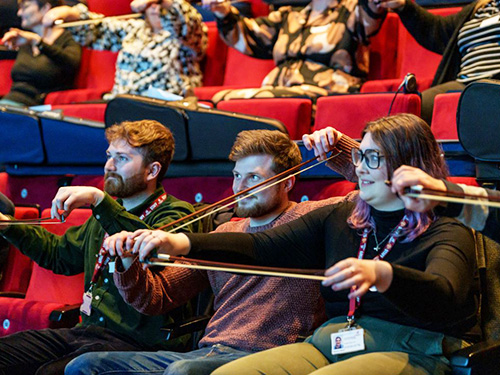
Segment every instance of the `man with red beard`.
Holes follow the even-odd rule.
[[[172,322],[171,315],[147,316],[138,312],[124,301],[113,282],[114,260],[110,260],[102,246],[104,238],[124,230],[157,228],[194,211],[191,205],[166,194],[160,182],[168,168],[174,152],[174,142],[172,134],[166,127],[155,121],[146,120],[115,125],[106,130],[106,137],[109,143],[105,168],[104,192],[94,187],[73,186],[60,188],[52,203],[52,217],[59,218],[68,216],[74,208],[91,205],[93,215],[82,226],[70,228],[63,236],[57,236],[38,226],[10,226],[0,232],[2,236],[43,267],[60,274],[71,275],[85,272],[85,291],[81,308],[81,324],[69,329],[47,329],[39,331],[23,331],[0,339],[0,374],[63,374],[65,364],[79,354],[99,350],[117,351],[175,349],[178,342],[166,341],[160,330],[163,325]],[[10,217],[0,214],[0,219],[9,219]],[[175,316],[182,316],[182,308]]]
[[[324,311],[319,292],[320,283],[316,281],[274,277],[248,276],[223,272],[194,270],[167,267],[163,269],[143,269],[142,264],[124,251],[122,245],[129,234],[122,232],[109,238],[106,242],[114,244],[109,249],[111,253],[118,255],[114,281],[124,299],[141,312],[152,315],[162,314],[187,301],[201,291],[210,286],[214,294],[214,313],[199,344],[199,349],[184,354],[166,351],[153,352],[84,354],[71,362],[66,369],[65,375],[104,374],[121,374],[208,375],[219,366],[251,353],[296,342],[299,336],[304,336],[317,327],[323,317]],[[301,155],[298,146],[280,131],[254,130],[240,132],[229,157],[235,164],[233,171],[233,190],[236,194],[300,163]],[[295,183],[295,177],[291,178],[238,202],[236,214],[247,219],[228,222],[217,227],[216,232],[258,232],[287,223],[319,207],[336,203],[345,198],[338,197],[316,202],[309,201],[300,203],[289,201],[289,194]]]

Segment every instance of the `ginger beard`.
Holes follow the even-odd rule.
[[[282,194],[280,194],[280,190],[284,188],[283,184],[279,184],[253,196],[248,196],[236,205],[235,212],[238,217],[248,217],[255,218],[263,216],[279,208],[282,203]]]
[[[136,194],[143,191],[147,188],[147,184],[144,177],[144,170],[124,180],[119,174],[112,172],[106,172],[105,175],[104,190],[109,194],[116,197],[121,198],[127,198],[131,197]]]

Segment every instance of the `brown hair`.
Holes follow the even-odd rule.
[[[248,156],[265,154],[273,156],[272,170],[278,174],[300,163],[302,159],[300,151],[296,143],[291,140],[285,133],[275,130],[248,130],[239,133],[229,155],[229,159],[235,162]]]
[[[39,8],[42,8],[45,4],[49,4],[51,7],[51,8],[64,5],[64,4],[63,0],[18,0],[18,5],[20,5],[25,2],[28,1],[33,1],[37,3]]]
[[[131,121],[125,121],[120,124],[116,124],[106,129],[106,140],[110,143],[116,140],[125,140],[131,146],[139,149],[144,158],[144,164],[147,165],[156,161],[161,164],[161,170],[158,176],[158,182],[163,178],[168,168],[174,153],[175,144],[173,136],[170,130],[159,122],[152,120]]]

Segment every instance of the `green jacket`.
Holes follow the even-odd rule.
[[[165,191],[160,186],[145,202],[127,212],[120,202],[113,199],[107,194],[101,203],[92,209],[93,215],[83,225],[69,228],[63,236],[57,236],[38,226],[9,226],[2,234],[6,239],[41,266],[58,274],[73,275],[85,272],[85,291],[89,288],[97,256],[103,242],[105,231],[111,235],[123,230],[132,231],[143,228],[156,228],[193,212],[193,207],[188,203],[168,195],[166,200],[142,221],[138,217]],[[160,329],[164,325],[173,321],[172,316],[147,316],[138,312],[123,300],[113,281],[113,276],[106,267],[93,290],[92,308],[91,317],[81,313],[83,326],[93,325],[105,327],[114,331],[150,348],[172,348],[178,343],[165,341]],[[182,319],[183,312],[176,311],[175,315]],[[183,230],[198,231],[197,226]]]

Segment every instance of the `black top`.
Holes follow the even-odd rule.
[[[72,88],[80,62],[81,56],[81,46],[74,41],[71,35],[68,31],[64,31],[58,39],[51,45],[42,42],[40,49],[41,53],[34,57],[31,45],[22,46],[19,50],[17,58],[12,70],[11,74],[13,82],[11,90],[4,98],[28,105],[28,106],[42,104],[47,93]]]
[[[467,5],[458,13],[444,17],[430,13],[420,6],[409,0],[407,0],[403,9],[397,11],[403,24],[408,31],[416,40],[420,44],[425,48],[433,52],[444,55],[438,67],[433,81],[432,86],[455,80],[460,68],[461,57],[457,43],[459,32],[465,22],[469,20],[474,15],[474,11],[478,1],[472,3]]]
[[[359,313],[397,323],[445,333],[457,337],[474,340],[479,337],[476,318],[477,306],[477,285],[474,279],[475,261],[474,239],[470,231],[454,219],[440,218],[431,225],[425,233],[409,243],[398,241],[391,252],[384,259],[393,265],[393,282],[385,293],[369,292],[362,298]],[[362,231],[350,228],[347,222],[355,204],[351,202],[344,202],[316,210],[290,223],[261,233],[249,234],[245,233],[188,235],[192,248],[189,257],[232,261],[241,263],[250,262],[267,266],[302,268],[327,268],[346,257],[357,257]],[[338,292],[322,287],[322,294],[326,303],[327,315],[331,317],[347,315],[348,309],[347,290]],[[380,241],[401,221],[404,211],[382,212],[371,210],[378,229],[377,235]],[[373,259],[376,255],[374,237],[370,234],[364,259]]]

